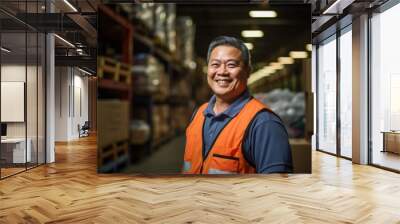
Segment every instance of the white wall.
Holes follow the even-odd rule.
[[[83,125],[88,119],[88,78],[83,76],[84,74],[75,68],[69,67],[56,67],[56,97],[55,101],[56,109],[56,141],[67,141],[79,138],[78,137],[78,124]]]
[[[83,125],[85,121],[88,121],[88,78],[86,77],[80,76],[84,73],[82,73],[78,70],[74,69],[74,84],[73,82],[74,90],[73,95],[74,101],[74,106],[72,115],[73,115],[72,123],[72,127],[73,127],[71,131],[72,136],[78,136],[78,130],[77,128],[78,124]]]
[[[55,141],[68,141],[68,120],[69,114],[68,112],[69,106],[68,99],[69,101],[68,91],[70,80],[68,73],[69,69],[66,67],[56,67],[55,70],[55,128]]]
[[[20,65],[16,64],[12,65],[11,64],[9,65],[2,65],[1,68],[1,80],[4,81],[20,81],[25,82],[25,72],[26,74],[25,68],[26,70],[25,63],[24,65]],[[33,68],[28,66],[28,69]]]

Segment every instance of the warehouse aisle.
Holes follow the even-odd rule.
[[[185,139],[183,135],[180,135],[163,145],[157,149],[155,149],[155,152],[139,163],[135,165],[128,168],[125,172],[130,173],[134,173],[159,174],[161,173],[166,174],[170,173],[175,174],[180,172],[183,161]]]

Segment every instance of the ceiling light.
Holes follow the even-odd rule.
[[[248,50],[252,50],[254,46],[253,45],[252,43],[245,43],[245,44],[248,49]]]
[[[249,85],[265,77],[267,77],[271,74],[267,73],[255,73],[251,75],[248,80],[247,84]]]
[[[78,67],[78,71],[79,70],[84,73],[90,76],[93,74],[85,70]]]
[[[10,53],[12,51],[4,47],[1,47],[1,49],[0,47],[1,51],[3,51],[7,53]]]
[[[294,63],[294,59],[290,57],[279,57],[278,60],[279,63],[282,64],[292,64]]]
[[[290,57],[291,57],[295,59],[298,59],[307,58],[308,55],[307,52],[303,51],[292,51],[289,53]]]
[[[203,72],[203,73],[207,74],[208,70],[208,66],[203,66],[203,70],[202,68]]]
[[[346,8],[354,2],[356,0],[335,0],[328,8],[324,10],[322,14],[342,14],[344,9]]]
[[[331,12],[331,10],[335,8],[336,10],[337,5],[340,1],[341,0],[337,0],[325,10],[324,11],[322,14],[326,14]]]
[[[263,37],[264,35],[263,31],[259,30],[243,30],[241,33],[242,36],[246,38],[255,37]]]
[[[271,64],[270,62],[270,67],[276,70],[278,70],[283,69],[283,65],[280,63],[276,62],[272,62]]]
[[[277,17],[277,13],[274,11],[268,10],[264,11],[260,11],[259,10],[255,11],[251,11],[249,12],[249,16],[253,18],[273,18]]]
[[[248,80],[247,84],[249,85],[262,79],[262,78],[270,76],[271,74],[275,72],[275,69],[274,69],[269,66],[266,66],[262,68],[251,74]]]
[[[65,4],[67,4],[74,12],[78,12],[78,10],[69,2],[67,1],[69,0],[63,0]]]
[[[270,73],[270,74],[275,72],[276,70],[276,69],[270,66],[266,66],[262,68],[261,71],[268,73]]]
[[[306,50],[308,51],[312,51],[312,44],[306,44]]]
[[[73,48],[75,48],[75,45],[74,45],[65,39],[60,36],[56,34],[53,35],[68,45]]]
[[[160,84],[160,80],[156,79],[154,79],[153,81],[152,79],[152,83],[155,87],[156,86]]]

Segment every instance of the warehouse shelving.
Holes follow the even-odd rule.
[[[99,21],[100,23],[104,23],[108,22],[110,26],[107,26],[107,31],[102,33],[103,37],[106,37],[112,40],[112,42],[121,43],[120,48],[122,57],[121,58],[121,62],[128,63],[126,64],[131,64],[133,59],[132,51],[133,47],[132,39],[134,31],[133,27],[129,21],[120,15],[115,12],[110,8],[106,5],[99,5],[98,8],[99,19],[105,19],[108,21]]]
[[[168,68],[172,69],[173,74],[186,74],[189,72],[188,69],[183,66],[174,56],[174,55],[164,49],[162,49],[166,47],[157,46],[151,38],[144,35],[135,32],[133,36],[135,45],[143,45],[144,48],[147,48],[147,52],[152,54],[161,60],[165,65],[169,66]]]
[[[102,173],[114,172],[118,172],[122,170],[130,164],[129,139],[129,122],[131,115],[130,103],[132,99],[132,70],[131,70],[133,58],[133,45],[132,41],[133,31],[133,27],[128,20],[114,12],[112,9],[105,5],[99,5],[99,18],[103,24],[109,24],[106,31],[99,29],[100,38],[105,42],[115,44],[111,47],[118,49],[111,55],[106,53],[110,46],[104,46],[99,44],[99,53],[106,56],[98,56],[98,64],[97,68],[98,78],[98,126],[100,127],[98,133],[98,171]]]
[[[144,142],[131,140],[133,131],[131,130],[128,138],[129,146],[128,156],[132,162],[146,155],[149,155],[162,145],[183,132],[183,127],[187,124],[177,125],[173,125],[171,120],[180,121],[176,117],[172,118],[170,111],[172,107],[180,107],[180,109],[189,107],[192,94],[180,95],[181,91],[176,91],[174,96],[167,94],[173,88],[177,88],[173,85],[180,80],[185,79],[189,82],[192,72],[190,68],[184,66],[182,61],[177,58],[175,53],[170,51],[168,47],[155,36],[147,28],[143,28],[143,23],[136,18],[129,18],[116,13],[122,9],[112,8],[107,5],[102,5],[99,9],[99,19],[103,29],[105,23],[107,28],[99,31],[99,53],[113,58],[99,58],[98,63],[98,67],[99,79],[98,83],[99,93],[99,99],[120,99],[129,101],[130,117],[128,125],[135,120],[140,120],[144,121],[149,125],[150,131],[150,138]],[[123,80],[123,75],[119,76],[124,67],[135,66],[139,60],[137,54],[148,54],[155,58],[164,71],[167,79],[163,87],[154,91],[139,91],[135,78],[138,74],[133,68],[131,69],[132,81],[128,83]],[[115,166],[104,166],[111,171],[120,168]],[[118,159],[114,158],[116,164],[123,161]],[[189,92],[192,84],[188,83]],[[181,119],[182,123],[187,121],[185,119]],[[185,110],[173,110],[178,112]],[[101,43],[104,40],[109,42]],[[169,91],[164,92],[165,88]]]
[[[110,80],[100,79],[98,85],[99,88],[102,89],[107,90],[107,89],[111,90],[115,90],[115,91],[124,93],[128,93],[129,94],[124,94],[124,96],[128,97],[130,96],[129,91],[130,93],[131,89],[130,85],[122,83],[114,82],[116,81]]]
[[[136,32],[133,37],[134,47],[134,53],[146,53],[154,56],[157,60],[163,64],[166,73],[169,77],[170,81],[169,88],[174,88],[173,84],[178,79],[190,76],[190,70],[182,65],[174,56],[174,55],[163,47],[156,44],[152,38],[138,33]],[[148,93],[136,93],[134,88],[132,101],[133,115],[139,107],[147,111],[148,115],[154,114],[154,109],[155,107],[164,105],[169,107],[170,109],[174,106],[189,106],[190,97],[164,96],[160,97],[156,95]],[[153,123],[152,116],[148,116],[145,119],[150,128],[150,139],[145,144],[139,145],[131,145],[132,150],[139,154],[138,150],[144,150],[146,155],[148,155],[155,151],[157,148],[165,144],[175,137],[183,132],[183,130],[177,130],[173,129],[171,114],[168,118],[168,125],[170,130],[173,130],[165,133],[159,138],[155,138],[154,133],[155,128]]]

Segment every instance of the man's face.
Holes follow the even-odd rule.
[[[226,101],[232,101],[238,96],[246,89],[247,81],[249,74],[247,69],[242,60],[241,55],[241,51],[234,47],[230,46],[220,45],[213,49],[210,55],[208,66],[207,77],[208,83],[210,87],[216,96]]]

